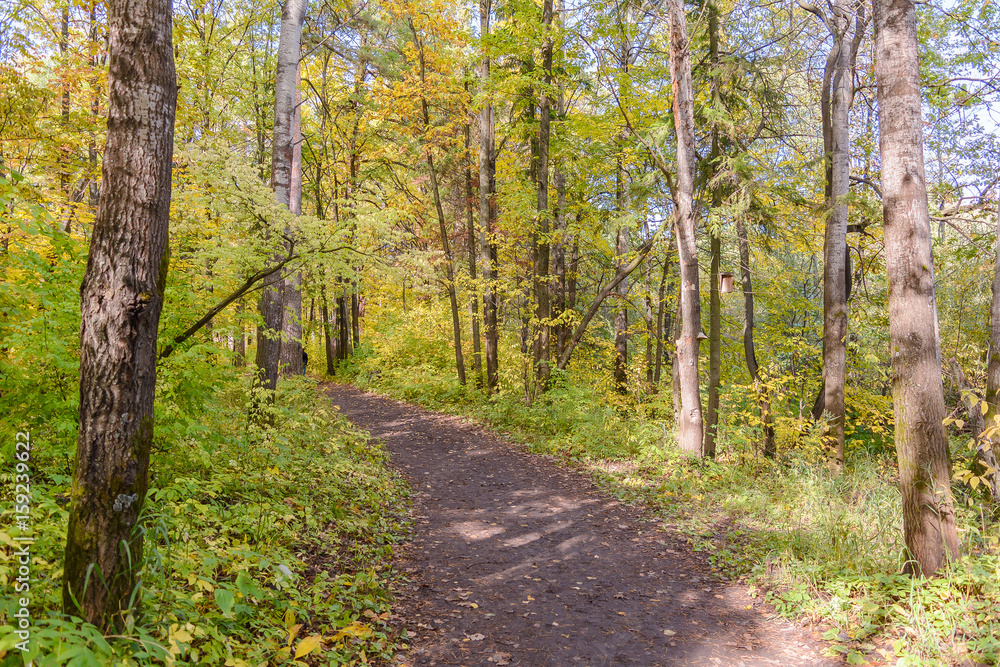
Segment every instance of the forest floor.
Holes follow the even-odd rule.
[[[397,553],[398,565],[409,581],[397,592],[398,615],[404,618],[411,641],[405,665],[462,665],[599,666],[632,665],[814,666],[843,664],[840,658],[822,657],[818,634],[776,616],[764,603],[748,596],[745,588],[714,575],[703,553],[695,553],[676,530],[638,507],[625,505],[601,492],[587,476],[555,464],[492,432],[453,416],[431,412],[338,383],[324,388],[344,416],[386,444],[394,465],[411,483],[413,532],[410,541]]]

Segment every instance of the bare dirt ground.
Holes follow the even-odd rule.
[[[586,476],[558,466],[479,426],[335,383],[324,388],[342,414],[386,444],[394,464],[409,480],[413,493],[413,536],[398,557],[411,582],[399,592],[399,611],[412,635],[405,665],[509,665],[597,667],[627,665],[819,666],[843,664],[839,659],[822,657],[816,634],[774,616],[740,586],[721,580],[685,542],[660,521],[602,494]]]

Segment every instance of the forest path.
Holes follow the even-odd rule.
[[[767,618],[766,610],[741,587],[721,581],[679,536],[661,529],[662,522],[602,494],[586,476],[560,467],[482,428],[452,416],[431,412],[336,383],[324,388],[344,416],[386,444],[394,465],[412,484],[413,541],[398,551],[399,564],[412,580],[397,600],[413,638],[406,665],[513,665],[566,667],[634,665],[810,666],[843,664],[839,659],[820,657],[821,643],[804,630],[778,618]]]

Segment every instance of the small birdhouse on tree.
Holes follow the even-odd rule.
[[[730,293],[734,291],[734,277],[732,273],[728,272],[719,273],[719,283],[720,281],[719,289],[721,293]]]

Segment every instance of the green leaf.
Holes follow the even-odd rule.
[[[214,596],[217,604],[223,613],[228,613],[232,610],[235,601],[235,597],[232,591],[222,588],[216,588],[214,592]]]

